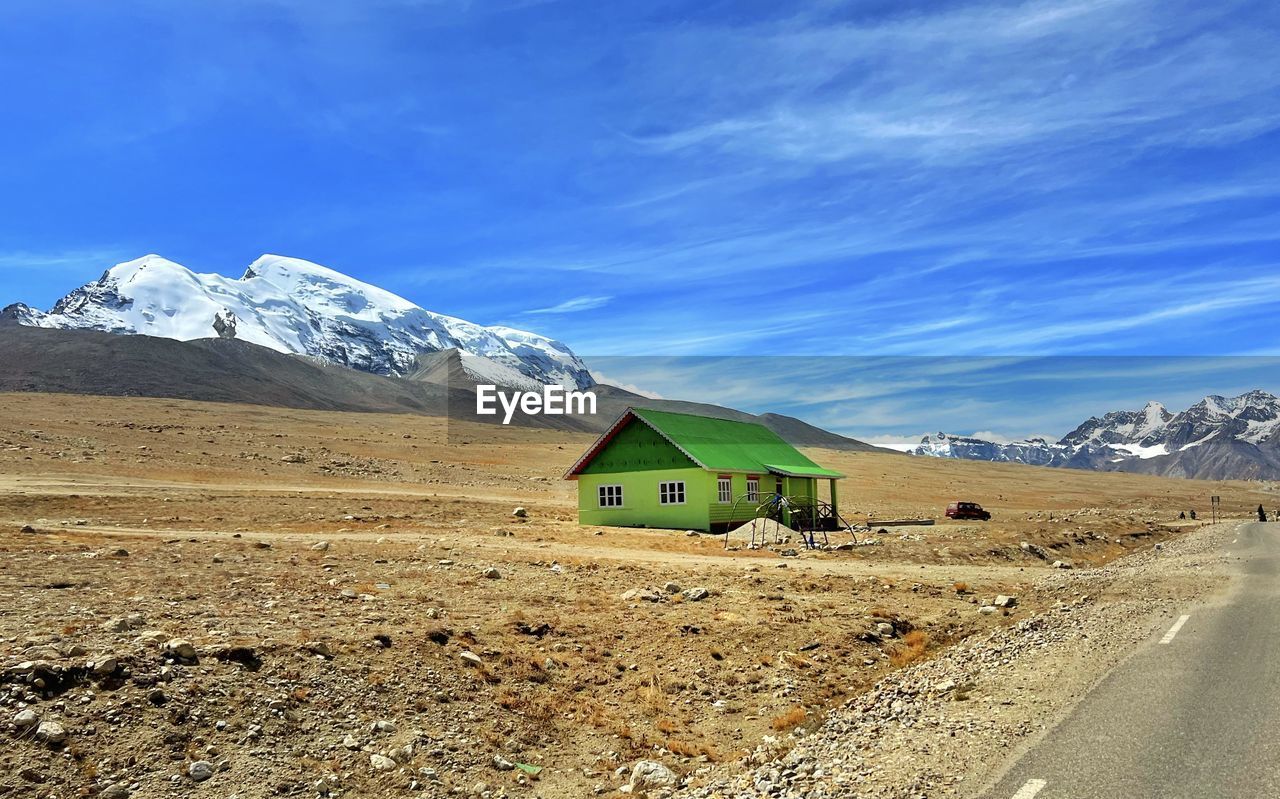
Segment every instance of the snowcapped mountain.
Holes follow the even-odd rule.
[[[934,435],[926,435],[911,453],[936,457],[1003,462],[1015,462],[1036,465],[1051,465],[1056,453],[1054,445],[1042,438],[1035,438],[1009,443],[998,443],[971,437],[957,436],[941,432]]]
[[[1161,403],[1152,401],[1139,411],[1116,411],[1108,413],[1101,417],[1092,417],[1062,438],[1059,443],[1074,451],[1112,446],[1134,446],[1161,431],[1173,416]]]
[[[1176,476],[1215,479],[1242,478],[1280,479],[1280,398],[1259,389],[1230,399],[1212,394],[1176,415],[1155,401],[1136,411],[1117,411],[1090,418],[1055,443],[1039,438],[1009,443],[999,443],[941,433],[923,437],[912,455],[1010,462],[1091,469],[1133,471]]]
[[[182,340],[218,337],[238,339],[282,352],[297,354],[379,375],[406,376],[415,370],[418,355],[457,348],[464,356],[464,367],[480,379],[502,379],[503,384],[557,384],[582,389],[595,384],[587,368],[564,344],[533,333],[502,327],[486,327],[424,309],[395,294],[309,261],[267,254],[254,261],[239,279],[195,272],[154,254],[111,267],[99,278],[65,295],[48,313],[18,303],[0,310],[0,320],[36,327],[97,330],[121,334],[139,334]]]

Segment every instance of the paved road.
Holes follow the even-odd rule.
[[[1212,799],[1280,797],[1280,523],[1242,525],[1229,549],[1241,557],[1238,585],[1223,602],[1209,606],[1190,606],[1088,693],[1066,719],[1017,760],[985,799]]]

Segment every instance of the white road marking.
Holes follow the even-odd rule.
[[[1162,644],[1169,644],[1178,633],[1183,626],[1189,619],[1189,615],[1182,615],[1165,634],[1159,643]]]
[[[1047,781],[1040,779],[1030,779],[1014,794],[1013,799],[1032,799],[1047,785]]]

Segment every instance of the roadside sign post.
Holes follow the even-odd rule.
[[[1218,523],[1220,514],[1220,496],[1215,495],[1211,497],[1211,509],[1212,521],[1214,524]]]

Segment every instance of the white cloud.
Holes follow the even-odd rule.
[[[973,5],[933,14],[899,14],[877,23],[811,24],[732,31],[689,30],[689,38],[714,37],[715,46],[706,46],[708,66],[734,72],[736,104],[707,102],[705,114],[713,118],[637,139],[665,152],[697,147],[791,161],[823,163],[853,159],[916,160],[933,167],[960,160],[1004,158],[1025,145],[1062,148],[1085,142],[1093,146],[1134,135],[1165,141],[1172,130],[1184,130],[1199,143],[1218,143],[1254,137],[1280,125],[1280,118],[1249,101],[1280,83],[1273,56],[1266,56],[1266,38],[1242,25],[1233,27],[1219,8],[1188,6],[1174,14],[1167,4],[1138,0],[1107,2],[1037,2],[1015,5]],[[1200,30],[1213,23],[1230,27],[1235,43]],[[1234,102],[1230,120],[1220,116]]]
[[[603,307],[613,298],[609,296],[579,296],[562,302],[553,306],[529,310],[526,314],[571,314]]]
[[[613,386],[650,399],[665,399],[662,395],[656,392],[625,381],[613,378],[606,374],[593,369],[592,374],[597,383]]]
[[[913,436],[876,435],[872,436],[860,436],[853,433],[853,437],[864,442],[872,445],[905,452],[913,449],[920,444],[924,434]]]

